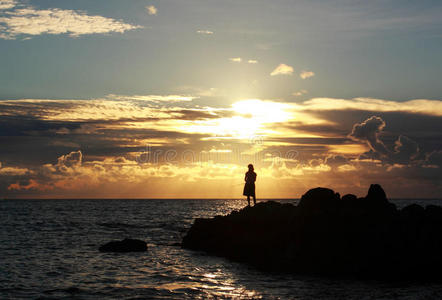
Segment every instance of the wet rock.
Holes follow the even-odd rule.
[[[105,244],[99,247],[99,251],[102,252],[121,252],[119,253],[128,252],[140,252],[147,251],[147,245],[144,241],[133,239],[125,239],[121,241],[112,241]]]

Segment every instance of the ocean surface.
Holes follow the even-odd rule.
[[[362,281],[349,279],[330,279],[297,275],[265,273],[244,265],[202,253],[181,249],[178,245],[195,218],[227,214],[234,209],[240,209],[246,204],[244,200],[3,200],[0,203],[0,299],[210,299],[414,299],[442,299],[442,284],[432,283],[422,283]],[[98,252],[98,246],[112,240],[120,240],[127,237],[141,239],[148,243],[148,251],[144,253],[115,254]],[[442,200],[395,200],[398,207],[413,203],[442,205]],[[296,200],[277,200],[283,202],[296,202]]]

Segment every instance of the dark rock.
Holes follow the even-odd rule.
[[[271,201],[244,208],[227,215],[209,219],[197,219],[181,242],[183,248],[202,251],[252,265],[260,269],[337,276],[356,276],[376,278],[387,277],[395,279],[412,278],[429,278],[442,277],[442,212],[442,208],[435,206],[428,206],[424,209],[416,204],[399,210],[388,201],[384,191],[379,185],[372,185],[366,197],[357,199],[355,195],[346,195],[340,199],[338,194],[331,189],[317,188],[310,190],[303,195],[298,206]]]
[[[378,184],[371,184],[366,197],[365,198],[369,200],[381,202],[383,202],[387,201],[386,193],[385,192],[382,187]]]
[[[333,190],[326,188],[319,187],[310,190],[302,196],[298,207],[303,210],[312,213],[324,212],[335,209],[340,199],[339,194],[335,194]]]
[[[416,219],[417,218],[423,218],[425,213],[425,209],[421,206],[417,204],[412,204],[402,208],[401,213],[403,215],[408,218],[412,218]]]
[[[346,202],[350,202],[354,201],[353,202],[357,200],[357,196],[352,194],[347,194],[342,197],[342,201]]]
[[[373,215],[374,214],[380,216],[380,217],[388,215],[395,212],[396,208],[394,204],[389,202],[386,196],[386,194],[382,187],[378,184],[371,184],[367,194],[365,198],[361,198],[359,202],[360,207],[368,213]]]
[[[442,221],[442,207],[433,205],[427,205],[425,209],[426,218],[427,218],[434,221]]]
[[[147,251],[147,245],[144,241],[133,239],[125,239],[121,241],[112,241],[105,244],[99,247],[99,251],[102,252],[140,252]]]

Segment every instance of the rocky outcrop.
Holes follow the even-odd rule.
[[[219,216],[209,219],[196,219],[194,223],[182,241],[182,248],[204,251],[211,254],[250,264],[261,269],[325,275],[347,275],[377,278],[381,277],[400,278],[426,278],[442,277],[442,207],[429,205],[425,208],[414,204],[399,210],[389,201],[380,185],[371,185],[366,197],[358,198],[352,194],[341,197],[331,189],[317,188],[308,191],[297,206],[270,201],[258,204],[253,207],[246,207],[239,211],[234,211],[226,216]]]
[[[144,241],[133,239],[125,239],[121,241],[112,241],[105,244],[99,247],[99,251],[102,252],[140,252],[147,251],[147,245]]]

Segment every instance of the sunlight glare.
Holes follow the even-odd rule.
[[[283,122],[290,119],[291,115],[287,110],[289,107],[289,105],[285,103],[274,102],[270,101],[265,101],[257,99],[249,99],[247,100],[243,100],[232,104],[232,107],[235,112],[246,115],[249,114],[251,115],[253,120],[260,124],[266,123],[277,122]]]

